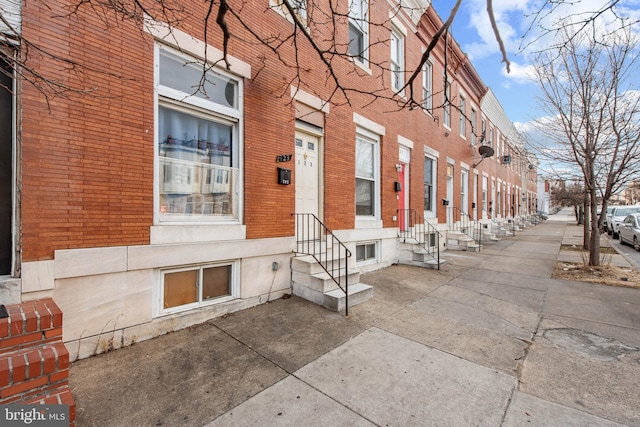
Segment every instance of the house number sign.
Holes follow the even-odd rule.
[[[277,163],[282,162],[288,162],[292,160],[292,156],[291,154],[288,154],[284,155],[280,155],[276,156],[276,161]]]

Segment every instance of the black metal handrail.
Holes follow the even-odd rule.
[[[463,212],[460,208],[452,206],[447,206],[447,222],[449,231],[459,231],[475,240],[479,244],[478,250],[481,250],[482,240],[482,226],[480,222],[472,219],[469,214]]]
[[[399,237],[405,242],[409,239],[414,241],[422,247],[437,263],[437,269],[440,270],[440,247],[439,240],[442,235],[436,228],[413,209],[401,209],[397,210],[400,223]],[[431,241],[431,236],[434,236],[434,242]]]
[[[515,236],[516,234],[516,228],[517,226],[515,217],[511,216],[513,217],[510,217],[506,218],[507,224],[505,228],[510,232],[512,236]]]
[[[348,316],[348,260],[351,256],[351,252],[333,233],[328,227],[313,214],[307,213],[294,213],[296,221],[295,223],[296,231],[296,253],[308,255],[312,256],[330,277],[345,294],[345,315]]]

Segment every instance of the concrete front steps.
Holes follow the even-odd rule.
[[[448,250],[469,251],[476,252],[480,251],[481,247],[473,238],[462,232],[457,230],[451,231],[447,231],[447,246]]]
[[[0,404],[18,404],[69,405],[70,426],[75,425],[75,403],[68,385],[69,369],[69,354],[62,340],[62,312],[50,298],[6,306],[8,317],[0,318]]]
[[[293,294],[322,306],[333,311],[341,311],[345,309],[346,299],[345,293],[338,286],[318,262],[310,255],[293,257],[292,262],[292,276]],[[348,303],[351,307],[369,300],[373,297],[373,287],[359,282],[360,274],[358,270],[349,269],[347,274],[348,284]],[[342,259],[340,265],[345,266],[346,260]],[[344,278],[344,270],[341,268],[340,275]],[[338,260],[334,260],[335,265],[338,266]]]
[[[435,269],[439,269],[440,266],[446,264],[447,261],[442,259],[438,262],[438,260],[434,259],[422,245],[418,243],[404,242],[400,240],[398,248],[398,263],[400,264],[411,265],[426,268]]]

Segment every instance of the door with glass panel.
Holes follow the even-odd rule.
[[[306,215],[298,215],[298,223],[296,226],[296,235],[300,236],[302,233],[313,239],[314,230],[310,228],[313,227],[312,215],[319,218],[319,164],[318,159],[319,141],[319,137],[306,133],[297,131],[295,137],[295,214],[308,214]]]

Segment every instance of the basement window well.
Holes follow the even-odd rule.
[[[161,314],[166,314],[230,300],[236,297],[237,289],[235,282],[236,272],[235,263],[189,267],[161,271],[161,290],[160,294],[161,304]]]

